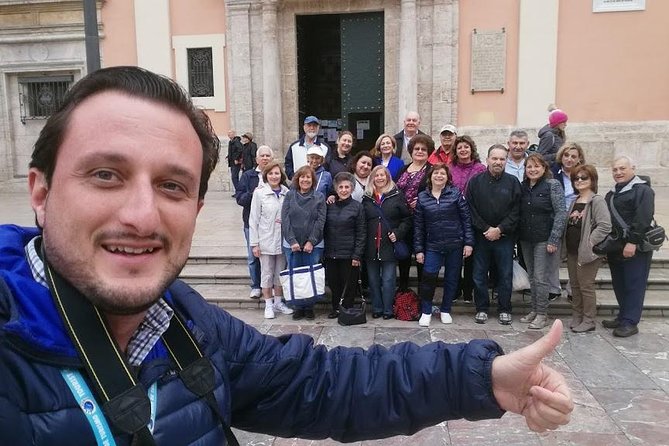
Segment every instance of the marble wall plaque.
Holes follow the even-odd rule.
[[[505,81],[506,49],[506,36],[504,28],[500,30],[480,30],[474,29],[472,33],[471,58],[471,93],[482,91],[498,91],[503,93],[504,89]]]
[[[593,0],[593,12],[606,12],[629,11],[645,10],[645,0]]]

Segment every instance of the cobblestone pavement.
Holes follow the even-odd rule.
[[[529,431],[521,416],[506,413],[501,419],[472,422],[461,420],[444,422],[408,437],[400,436],[380,440],[355,443],[359,445],[450,445],[454,446],[477,445],[521,445],[525,446],[574,445],[594,446],[645,445],[669,445],[669,320],[665,318],[649,318],[640,323],[640,335],[624,339],[613,337],[610,331],[598,326],[595,332],[583,334],[565,333],[561,344],[547,362],[565,375],[573,393],[576,406],[570,424],[550,433],[539,434]],[[510,326],[501,326],[493,320],[482,326],[474,323],[470,315],[454,315],[454,325],[446,326],[434,319],[429,329],[418,328],[417,323],[371,320],[364,326],[342,327],[320,315],[312,322],[293,322],[288,315],[265,321],[261,310],[231,310],[232,314],[253,325],[261,332],[276,335],[299,332],[313,336],[316,343],[331,347],[338,345],[364,347],[377,343],[387,346],[403,340],[423,344],[433,341],[464,342],[476,338],[492,338],[508,352],[518,349],[541,336],[541,332],[527,330],[524,324],[515,323]],[[265,435],[237,431],[240,444],[284,446],[339,444],[331,440],[318,441],[278,438]]]

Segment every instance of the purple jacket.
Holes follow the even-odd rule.
[[[463,195],[465,195],[469,180],[480,173],[484,172],[487,168],[480,162],[472,162],[467,164],[455,164],[453,163],[449,166],[453,184],[458,188]]]

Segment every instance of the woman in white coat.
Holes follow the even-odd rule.
[[[280,272],[286,267],[285,258],[282,252],[281,213],[284,199],[288,190],[285,184],[287,177],[280,165],[273,160],[262,171],[263,186],[257,188],[253,193],[249,219],[249,241],[254,256],[259,257],[261,269],[261,286],[263,297],[266,303],[264,315],[265,319],[273,319],[276,311],[286,314],[292,314],[293,310],[289,308],[282,302],[283,294],[280,282]],[[274,298],[272,294],[272,287],[274,291]]]

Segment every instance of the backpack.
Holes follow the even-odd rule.
[[[420,300],[417,294],[412,289],[402,291],[398,291],[395,296],[393,307],[393,312],[397,320],[410,321],[414,321],[418,320],[421,314],[420,305]]]

